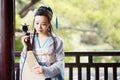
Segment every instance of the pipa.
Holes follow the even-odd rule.
[[[36,31],[37,30],[34,30],[33,39],[32,38],[32,43],[30,43],[30,38],[27,42],[27,50],[25,60],[23,65],[22,68],[20,76],[20,80],[45,80],[45,78],[43,74],[37,74],[32,72],[32,67],[37,66],[35,65],[39,65],[37,60],[34,54],[33,48],[34,44],[34,39]],[[26,35],[30,36],[30,33],[27,32],[28,28],[28,24],[27,26],[26,24],[22,26],[23,28],[22,27],[23,31],[27,34]]]

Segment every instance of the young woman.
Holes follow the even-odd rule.
[[[34,23],[34,28],[36,31],[36,33],[34,39],[34,49],[36,53],[35,53],[39,64],[41,65],[37,66],[34,66],[32,69],[34,73],[39,74],[44,74],[45,78],[45,80],[64,80],[64,58],[63,43],[61,39],[55,34],[54,33],[51,23],[52,18],[53,14],[52,9],[49,7],[42,6],[38,8],[35,13],[34,20],[33,25]],[[24,59],[25,57],[25,53],[27,49],[28,45],[27,47],[27,41],[29,36],[24,36],[23,38],[22,36],[23,51],[21,53],[20,65],[20,69],[22,68]]]

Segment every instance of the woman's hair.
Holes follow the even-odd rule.
[[[48,30],[51,34],[53,31],[54,33],[53,28],[51,24],[51,21],[53,16],[53,12],[51,8],[50,7],[42,6],[38,8],[35,12],[34,16],[46,16],[48,20],[48,21],[50,24],[49,28],[48,29]]]
[[[34,17],[35,16],[42,15],[47,17],[49,22],[52,20],[53,13],[51,8],[50,7],[42,6],[40,7],[36,10]]]

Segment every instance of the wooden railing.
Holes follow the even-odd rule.
[[[65,79],[68,80],[118,80],[119,76],[119,75],[120,63],[118,62],[101,62],[103,63],[94,62],[94,57],[111,57],[115,56],[120,57],[120,53],[118,52],[65,52],[65,56],[66,58],[69,57],[73,57],[75,58],[75,62],[71,62],[67,63],[66,61],[65,65],[66,66],[64,67],[69,69],[67,74],[69,74],[64,77],[68,77],[67,76],[69,77]],[[20,80],[18,79],[19,75],[19,63],[15,63],[16,65],[16,80]],[[84,62],[80,61],[83,60],[80,58],[84,57],[88,58],[83,61]],[[20,56],[19,54],[21,53],[17,52],[15,54],[16,56]],[[74,68],[76,68],[75,71],[78,73],[76,74],[74,73]],[[73,77],[76,76],[76,78]]]

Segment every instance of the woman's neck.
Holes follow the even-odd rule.
[[[49,36],[49,33],[45,34],[38,34],[39,39],[40,38],[44,38]]]
[[[46,41],[49,37],[49,34],[38,34],[38,39],[40,43],[40,46],[43,47],[46,42]]]

